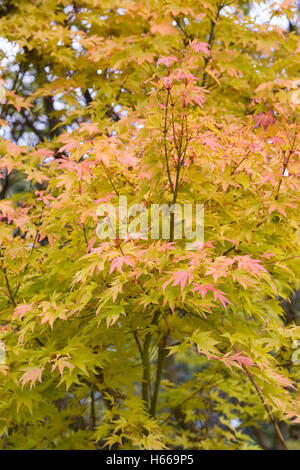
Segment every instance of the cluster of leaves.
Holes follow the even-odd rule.
[[[299,63],[300,45],[298,36],[272,25],[257,25],[243,12],[243,2],[195,1],[34,0],[9,1],[0,21],[2,34],[19,48],[13,62],[4,61],[2,74],[6,95],[2,105],[1,174],[3,180],[0,207],[0,335],[6,349],[6,364],[0,365],[0,431],[2,448],[33,449],[91,449],[100,448],[137,449],[253,449],[266,446],[260,431],[270,422],[281,447],[287,448],[284,431],[287,427],[295,433],[300,420],[299,359],[300,326],[286,318],[280,302],[291,294],[300,276],[299,215],[300,187]],[[173,218],[169,240],[151,240],[150,233],[103,241],[97,237],[98,203],[118,204],[119,196],[127,196],[128,204],[141,203],[150,210],[152,204],[205,204],[205,243],[198,243],[195,251],[186,249],[185,240],[175,240]],[[271,14],[293,16],[293,2],[284,1]],[[9,177],[21,185],[20,191],[6,192]],[[37,137],[34,147],[27,144],[28,133]],[[58,99],[62,109],[54,109]]]

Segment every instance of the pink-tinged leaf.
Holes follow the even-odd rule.
[[[277,181],[277,175],[273,173],[274,172],[270,169],[264,170],[266,171],[261,172],[261,178],[260,185],[262,185],[267,182],[270,182],[274,187]]]
[[[215,285],[213,284],[199,285],[201,284],[195,284],[195,287],[193,288],[193,292],[200,292],[201,295],[203,299],[204,298],[208,291],[215,292],[216,290]]]
[[[171,87],[173,83],[173,77],[169,76],[164,76],[166,77],[162,77],[161,80],[166,89],[172,88]]]
[[[122,267],[124,264],[133,267],[135,263],[134,263],[133,259],[128,256],[119,256],[121,257],[116,257],[112,262],[110,268],[109,274],[112,274],[116,268],[117,270],[117,271],[121,273],[122,271]]]
[[[48,194],[44,191],[39,191],[41,192],[36,191],[35,194],[40,197],[38,197],[35,199],[42,201],[49,210],[50,206],[50,201],[54,201],[55,199],[52,195]]]
[[[117,156],[117,160],[124,165],[129,168],[130,167],[134,168],[137,167],[140,162],[140,159],[135,156],[133,151],[127,150],[128,151],[124,152]]]
[[[189,280],[191,281],[193,278],[193,273],[187,270],[185,271],[177,271],[174,275],[173,279],[174,279],[172,286],[175,286],[180,285],[181,289],[182,292],[184,288]]]
[[[167,242],[165,241],[161,242],[160,240],[158,247],[159,251],[160,251],[164,253],[168,253],[169,250],[175,250],[175,242]]]
[[[10,159],[3,157],[1,159],[0,166],[0,170],[4,170],[4,167],[6,170],[8,175],[11,173],[14,168],[14,164]],[[0,179],[3,179],[4,177],[4,175],[2,174],[0,174]]]
[[[273,145],[284,145],[285,141],[280,137],[276,136],[274,136],[270,138],[270,142],[271,141]]]
[[[199,87],[190,85],[189,87],[183,94],[184,99],[183,102],[184,105],[191,104],[198,104],[202,109],[206,99],[205,92],[206,92],[204,88]]]
[[[70,153],[73,149],[77,149],[80,147],[80,143],[78,140],[71,137],[68,137],[62,140],[66,144],[64,145],[58,149],[58,152],[62,153],[62,152],[66,151],[64,152]]]
[[[231,265],[232,265],[234,261],[230,258],[221,257],[216,259],[214,263],[210,266],[208,268],[205,274],[208,275],[212,275],[214,279],[215,283],[220,277],[225,277],[229,274],[228,270]]]
[[[30,382],[30,390],[31,390],[36,381],[42,382],[42,377],[41,379],[42,373],[42,369],[40,368],[34,368],[29,370],[22,375],[20,379],[23,387],[26,383]]]
[[[261,256],[267,259],[269,259],[274,256],[277,256],[272,252],[269,251],[271,250],[268,250]]]
[[[293,204],[289,203],[282,204],[277,201],[275,201],[271,204],[270,205],[268,210],[269,214],[270,214],[276,210],[285,217],[287,218],[286,208],[289,207],[296,209],[298,207]]]
[[[195,38],[190,45],[190,46],[195,52],[199,53],[201,52],[208,56],[210,55],[209,44],[206,42],[198,42],[197,38],[196,40]]]
[[[209,147],[211,150],[216,151],[221,148],[221,146],[217,139],[213,134],[209,132],[206,132],[200,135],[200,140],[203,145]]]
[[[62,376],[65,368],[70,369],[68,370],[74,369],[74,365],[71,364],[66,357],[61,357],[63,358],[60,358],[56,361],[54,363],[52,367],[51,372],[53,372],[57,367],[61,376]]]
[[[214,292],[214,300],[215,300],[219,299],[224,308],[227,310],[227,305],[225,304],[232,304],[225,296],[223,291],[218,290]]]
[[[274,370],[268,367],[267,369],[268,373],[269,376],[278,384],[279,384],[285,388],[296,389],[296,388],[290,379],[280,374]]]
[[[94,245],[96,241],[96,237],[94,237],[90,239],[87,246],[87,253],[91,253],[93,249]]]
[[[151,26],[150,30],[152,34],[171,35],[175,33],[176,31],[176,29],[172,25],[168,23],[164,23],[158,24],[156,23]]]
[[[283,413],[286,411],[287,406],[287,402],[280,399],[276,397],[272,397],[272,400],[278,409],[279,410]]]
[[[54,157],[54,151],[49,149],[44,148],[42,149],[37,149],[36,151],[32,152],[32,155],[36,155],[41,157],[42,159],[49,158],[51,161]]]
[[[210,241],[205,243],[199,242],[198,241],[193,243],[193,247],[198,248],[198,249],[200,252],[205,248],[214,248],[213,243]]]
[[[237,367],[241,369],[243,366],[250,367],[256,366],[256,364],[248,357],[240,352],[237,353],[231,356],[229,351],[228,353],[227,353],[221,357],[214,356],[212,358],[220,361],[227,367],[231,370],[233,366]]]
[[[89,123],[85,122],[80,125],[80,129],[78,132],[80,133],[87,132],[90,136],[94,134],[99,133],[99,127],[98,123]]]
[[[190,83],[192,83],[200,79],[197,77],[189,72],[188,72],[183,69],[177,69],[169,76],[171,77],[175,80],[178,81],[182,81],[187,84]]]
[[[32,305],[30,304],[21,304],[16,307],[12,316],[12,320],[13,319],[17,317],[19,321],[20,320],[22,319],[24,315],[32,309]]]
[[[257,128],[261,126],[266,130],[270,124],[271,125],[274,124],[276,121],[274,117],[273,111],[268,111],[266,114],[262,113],[258,113],[258,114],[254,116],[256,123],[254,127],[255,128]]]
[[[103,198],[98,199],[94,201],[97,204],[102,203],[106,203],[113,197],[115,197],[115,194],[111,193],[109,194]]]
[[[7,222],[10,223],[13,219],[16,214],[16,212],[13,206],[12,201],[7,200],[3,200],[1,201],[0,202],[0,211],[2,214],[0,213],[0,220],[4,219],[2,218],[7,218]]]
[[[240,272],[242,268],[243,269],[248,272],[257,275],[260,279],[262,271],[263,272],[267,272],[267,271],[260,263],[262,262],[259,260],[253,259],[249,256],[245,255],[246,256],[236,256],[233,260],[238,262],[238,268]]]
[[[164,64],[165,66],[170,67],[173,63],[178,61],[177,57],[174,55],[169,55],[171,56],[167,56],[159,58],[157,62],[157,65]]]
[[[12,153],[18,155],[22,152],[22,147],[14,143],[15,142],[8,141],[6,144],[7,151],[10,153]]]
[[[192,95],[192,100],[202,108],[204,104],[206,99],[204,95],[199,93],[199,94],[195,95],[197,94]]]
[[[230,358],[231,360],[237,362],[239,365],[248,367],[252,367],[256,365],[250,358],[245,355],[242,354],[242,352],[239,352],[232,356],[230,356]]]

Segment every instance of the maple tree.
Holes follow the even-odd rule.
[[[224,449],[293,448],[300,424],[299,369],[300,335],[299,318],[288,319],[281,303],[298,287],[300,274],[299,217],[300,176],[299,149],[299,66],[300,42],[296,31],[287,32],[275,25],[255,23],[248,14],[246,1],[120,0],[10,0],[0,5],[1,34],[11,45],[10,52],[3,50],[1,66],[1,103],[0,298],[1,314],[0,338],[5,345],[6,362],[0,365],[0,445],[5,449]],[[98,203],[118,204],[119,196],[126,196],[129,204],[140,203],[150,210],[151,204],[204,204],[205,240],[193,250],[174,238],[174,216],[168,241],[144,236],[101,240],[97,235]],[[293,0],[272,5],[270,17],[285,15],[292,22],[296,8]]]

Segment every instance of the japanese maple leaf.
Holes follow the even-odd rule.
[[[84,175],[91,175],[92,173],[92,167],[94,166],[94,162],[84,161],[75,165],[75,170],[80,179],[82,179]]]
[[[193,247],[197,248],[199,252],[203,251],[206,248],[214,248],[213,243],[214,242],[209,241],[205,243],[197,241],[193,243]]]
[[[128,265],[132,267],[134,266],[134,262],[133,259],[128,256],[122,256],[114,258],[111,264],[109,274],[112,274],[116,268],[121,274],[122,267],[124,264]]]
[[[99,132],[99,127],[98,123],[89,123],[85,122],[83,123],[82,123],[78,132],[81,133],[86,132],[90,135],[92,135]]]
[[[21,304],[16,307],[12,316],[12,320],[13,319],[17,317],[20,321],[22,319],[24,315],[32,309],[32,305],[30,304]]]
[[[22,383],[23,386],[23,388],[26,383],[30,382],[30,390],[31,390],[36,381],[42,382],[42,377],[41,379],[42,373],[42,369],[40,368],[34,368],[29,370],[22,375],[20,379]]]
[[[49,210],[50,206],[50,201],[52,201],[56,199],[51,195],[47,193],[44,191],[39,191],[41,192],[36,191],[35,194],[38,195],[37,200],[39,200],[43,202]]]
[[[286,207],[296,208],[297,207],[293,204],[289,203],[282,203],[275,201],[271,204],[270,205],[268,210],[269,214],[270,214],[276,210],[285,217],[287,218]]]
[[[296,389],[291,380],[288,378],[280,374],[274,370],[269,367],[266,367],[264,368],[268,371],[268,375],[274,379],[275,382],[279,384],[286,388]]]
[[[199,53],[201,52],[208,56],[210,55],[209,44],[206,42],[198,42],[198,40],[196,39],[194,39],[191,44],[190,46],[195,52]]]
[[[182,81],[186,83],[192,83],[195,81],[199,80],[200,79],[189,72],[188,72],[183,69],[176,69],[171,76],[177,81]]]
[[[62,140],[65,144],[57,150],[61,153],[64,152],[64,151],[68,153],[75,148],[77,148],[76,149],[80,147],[80,143],[77,139],[70,137],[68,137]]]
[[[274,136],[270,138],[270,142],[271,141],[273,145],[284,145],[285,141],[281,137],[277,136]]]
[[[199,93],[197,94],[193,94],[191,98],[192,100],[202,108],[204,103],[205,103],[206,98],[205,98],[204,94]]]
[[[190,92],[186,93],[185,92],[184,100],[184,104],[188,104],[193,102],[197,104],[202,108],[206,100],[204,88],[198,87],[190,86],[188,91]]]
[[[90,239],[87,245],[87,251],[86,249],[87,253],[88,253],[92,252],[94,245],[95,244],[97,239],[95,238],[97,237],[94,237]]]
[[[250,367],[255,366],[255,363],[248,357],[240,352],[237,353],[233,355],[230,355],[230,353],[225,354],[220,360],[227,366],[231,369],[231,366],[235,365],[236,366],[237,365],[241,367],[246,366]]]
[[[102,198],[100,198],[94,201],[96,204],[101,203],[106,203],[113,197],[115,197],[115,194],[113,193],[109,193],[108,195]]]
[[[261,126],[266,130],[268,126],[275,123],[276,122],[272,111],[268,111],[266,114],[262,113],[258,113],[258,114],[254,116],[256,123],[254,127],[255,128],[257,128]]]
[[[255,366],[255,364],[248,356],[244,355],[240,352],[239,352],[232,356],[231,355],[231,359],[237,362],[242,366],[242,365],[247,366],[251,366],[249,367]]]
[[[214,135],[210,133],[203,133],[200,138],[203,145],[207,146],[208,147],[212,150],[215,151],[222,147],[221,146]]]
[[[238,268],[240,272],[242,268],[243,269],[249,273],[256,274],[260,279],[261,275],[261,272],[267,272],[267,271],[260,263],[262,262],[259,260],[253,259],[249,256],[245,255],[246,256],[236,256],[233,260],[238,262]]]
[[[51,372],[53,372],[56,368],[57,367],[61,376],[63,375],[63,372],[65,368],[66,368],[70,370],[74,368],[74,364],[73,366],[69,361],[68,362],[69,356],[67,357],[62,357],[55,361],[52,367]]]
[[[225,293],[219,290],[216,290],[214,293],[214,300],[215,300],[219,299],[224,308],[227,310],[227,305],[225,304],[231,304],[231,302],[225,297]]]
[[[203,299],[209,290],[210,291],[215,292],[216,290],[215,285],[213,284],[205,284],[201,285],[199,284],[195,284],[195,287],[193,288],[193,292],[200,292],[200,293]]]
[[[2,214],[0,213],[0,220],[4,219],[2,218],[7,218],[8,223],[9,223],[13,220],[15,213],[16,213],[12,203],[12,201],[7,200],[3,200],[1,201],[0,202],[0,211]]]
[[[215,283],[220,277],[226,277],[228,274],[228,268],[232,265],[234,261],[230,258],[220,257],[210,266],[208,268],[205,274],[208,275],[212,275],[214,279]]]
[[[169,76],[165,76],[167,77],[162,77],[161,82],[162,80],[163,85],[168,89],[169,88],[171,88],[173,81],[173,77]]]
[[[189,270],[181,270],[176,272],[175,272],[170,279],[169,279],[162,285],[162,289],[165,290],[168,285],[173,281],[172,286],[175,286],[180,285],[182,291],[186,285],[188,281],[193,279],[193,275],[191,271]]]
[[[68,159],[69,158],[64,158],[56,160],[59,162],[61,168],[67,168],[68,171],[71,172],[75,171],[81,180],[83,176],[87,174],[91,175],[92,173],[92,167],[96,164],[93,162],[84,160],[83,162],[77,163]]]
[[[174,274],[174,280],[172,286],[176,286],[180,284],[181,290],[182,292],[184,288],[188,281],[193,279],[193,275],[191,271],[187,270],[185,271],[178,271],[175,273]]]
[[[130,167],[134,168],[140,163],[140,159],[135,156],[133,152],[134,151],[128,151],[128,150],[124,152],[121,155],[117,156],[118,161],[128,167]]]
[[[2,170],[6,169],[7,175],[9,175],[12,171],[14,168],[14,164],[12,160],[8,158],[2,157],[1,158],[0,169]],[[2,174],[0,174],[0,179],[3,179],[4,177],[4,175]]]
[[[151,33],[154,34],[158,34],[165,35],[174,34],[175,31],[176,33],[176,30],[171,24],[167,23],[161,23],[159,24],[153,24],[150,29]]]
[[[174,245],[175,245],[175,242],[166,242],[168,241],[161,242],[160,240],[158,247],[159,251],[164,252],[162,253],[167,253],[169,249],[170,250],[174,250],[176,249]]]
[[[54,158],[54,151],[49,149],[43,148],[45,149],[39,149],[33,152],[32,151],[32,155],[42,156],[42,159],[47,158],[51,159]]]
[[[168,67],[170,67],[172,64],[173,63],[178,61],[177,57],[174,55],[169,55],[171,56],[167,56],[159,58],[157,62],[157,65],[163,64]]]
[[[118,152],[116,151],[115,150],[115,145],[113,141],[112,140],[108,141],[104,141],[100,140],[95,142],[92,147],[93,148],[92,152],[95,154],[95,159],[97,162],[101,162],[104,166],[108,168],[110,165],[111,158]]]
[[[262,172],[261,174],[262,178],[260,182],[260,185],[262,185],[267,182],[270,181],[270,182],[274,187],[277,181],[277,177],[276,176],[271,169],[267,169],[267,170]]]

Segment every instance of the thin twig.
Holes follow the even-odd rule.
[[[253,376],[245,365],[241,365],[245,373],[253,385],[266,411],[274,427],[275,431],[282,446],[284,450],[289,450],[279,427],[278,423],[266,402],[265,403],[264,395],[262,390],[255,380]]]

